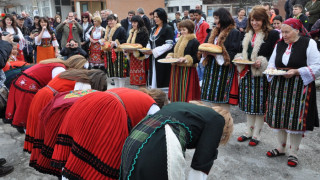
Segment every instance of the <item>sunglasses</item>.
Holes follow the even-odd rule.
[[[81,17],[84,18],[89,18],[87,17]]]

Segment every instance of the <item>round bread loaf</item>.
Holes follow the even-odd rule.
[[[120,45],[119,48],[126,49],[134,48],[138,48],[139,49],[144,47],[140,44],[134,44],[128,43],[124,43]]]
[[[222,53],[222,47],[220,46],[209,43],[204,43],[200,45],[198,49],[199,51],[203,51],[213,53]]]

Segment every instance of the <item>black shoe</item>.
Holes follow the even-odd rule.
[[[12,124],[12,121],[14,120],[10,119],[3,118],[3,123],[8,124]]]
[[[115,86],[113,85],[115,85],[114,79],[112,79],[111,85]]]
[[[7,161],[3,158],[1,158],[0,161],[0,167],[4,165],[6,162]]]
[[[12,171],[13,173],[14,167],[12,166],[4,166],[0,167],[0,177],[2,177],[6,175],[11,173]]]
[[[22,127],[16,127],[17,131],[22,134],[25,134],[24,128]]]

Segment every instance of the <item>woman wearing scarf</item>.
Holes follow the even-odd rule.
[[[131,51],[130,53],[129,51],[130,61],[130,83],[131,85],[144,86],[146,85],[147,73],[147,67],[146,59],[144,55],[138,51]],[[129,36],[127,40],[127,43],[137,44],[141,44],[145,48],[148,43],[148,31],[144,24],[143,19],[139,16],[134,16],[131,18],[132,28],[129,33]]]
[[[171,102],[181,101],[184,102],[188,102],[191,100],[200,100],[200,89],[198,75],[196,69],[197,64],[199,61],[197,56],[198,52],[199,43],[194,33],[194,29],[195,25],[191,20],[184,20],[179,23],[179,28],[182,34],[179,39],[174,48],[174,53],[169,53],[167,58],[179,58],[179,62],[171,65],[171,72],[168,96]]]
[[[221,55],[211,53],[203,52],[203,56],[205,59],[202,64],[205,66],[202,85],[201,88],[201,100],[206,101],[212,103],[216,106],[221,106],[229,111],[231,105],[238,105],[238,73],[235,66],[231,61],[234,57],[240,50],[241,34],[236,28],[235,23],[229,11],[223,8],[216,10],[213,15],[216,26],[211,32],[206,42],[217,45],[221,46],[223,51]]]
[[[105,29],[101,26],[101,21],[102,23],[101,17],[97,16],[94,17],[93,18],[93,22],[94,26],[93,26],[87,31],[86,36],[85,34],[86,39],[90,41],[89,52],[90,50],[89,61],[90,65],[92,68],[105,70],[104,55],[103,51],[101,50],[101,46],[102,42],[99,40],[104,38]]]
[[[268,62],[274,47],[279,38],[279,33],[271,28],[268,15],[265,9],[261,6],[255,6],[249,14],[248,25],[246,32],[247,32],[243,41],[243,49],[242,53],[236,55],[235,59],[241,59],[253,61],[254,65],[244,65],[236,64],[240,76],[239,91],[239,108],[247,114],[247,133],[237,138],[241,142],[248,140],[250,140],[249,145],[251,146],[255,146],[259,143],[260,135],[264,122],[264,115],[266,111],[266,102],[268,94],[268,83],[267,79],[263,74],[264,70],[267,68]]]
[[[119,48],[118,48],[120,44],[125,43],[127,38],[126,34],[126,30],[122,27],[120,23],[118,23],[118,18],[113,14],[112,14],[107,17],[108,25],[106,29],[104,40],[110,43],[110,50],[106,52],[105,63],[107,70],[108,77],[114,78],[116,77],[120,79],[115,79],[116,86],[118,86],[119,81],[124,81],[124,77],[126,76],[127,69],[127,61],[124,56],[123,51]]]
[[[286,74],[282,76],[269,76],[268,79],[271,83],[268,99],[268,105],[265,120],[270,127],[276,130],[278,144],[277,148],[267,152],[267,157],[275,157],[285,155],[286,147],[289,147],[288,165],[294,167],[298,165],[298,158],[297,153],[303,136],[306,131],[313,131],[314,127],[319,127],[319,121],[317,109],[316,96],[315,79],[320,76],[320,54],[317,48],[317,44],[314,40],[309,38],[310,36],[301,22],[297,19],[290,18],[284,22],[281,28],[283,39],[276,46],[269,61],[268,68],[287,70]],[[290,144],[286,145],[288,133],[290,137]]]
[[[215,107],[211,108],[205,107],[197,102],[195,103],[200,105],[191,104],[183,102],[175,102],[164,107],[154,115],[148,116],[144,119],[132,130],[123,147],[121,161],[120,180],[163,180],[167,179],[178,180],[206,180],[212,166],[218,155],[218,148],[220,144],[226,144],[232,134],[233,128],[233,120],[230,113],[221,107]],[[191,170],[188,177],[185,174],[186,163],[184,157],[185,149],[195,149],[191,164]]]

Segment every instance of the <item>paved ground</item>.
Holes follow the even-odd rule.
[[[244,113],[240,112],[237,107],[233,107],[231,111],[235,122],[235,126],[233,136],[227,145],[219,147],[219,155],[212,168],[208,179],[213,180],[217,179],[222,180],[245,180],[264,179],[268,180],[281,179],[287,179],[298,180],[302,179],[309,180],[320,180],[320,171],[320,129],[318,128],[314,131],[309,133],[303,138],[299,153],[299,158],[300,164],[295,168],[291,168],[286,165],[287,157],[283,157],[271,159],[266,157],[266,151],[276,147],[276,140],[273,131],[265,124],[262,134],[262,142],[256,147],[250,147],[247,142],[241,143],[237,142],[236,138],[241,135],[246,130]],[[28,166],[30,155],[22,151],[24,139],[24,135],[19,134],[18,132],[9,125],[4,125],[0,119],[0,157],[3,157],[7,159],[9,165],[13,165],[15,169],[14,172],[0,179],[9,180],[46,180],[57,179],[56,177],[43,174],[36,171]],[[188,150],[186,154],[186,158],[189,164],[190,164],[194,150]],[[320,91],[317,91],[317,97],[318,109],[320,112]]]

